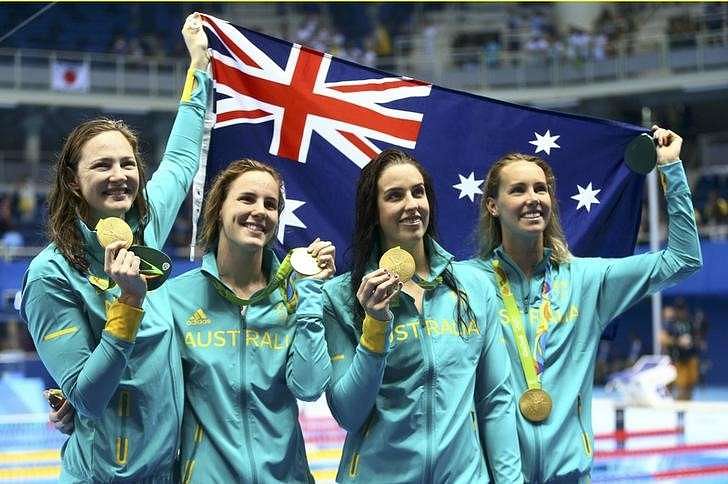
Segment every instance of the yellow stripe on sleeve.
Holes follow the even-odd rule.
[[[43,341],[50,341],[58,338],[65,335],[72,334],[78,331],[78,326],[72,326],[67,328],[66,328],[52,332],[48,334],[43,337]]]
[[[186,102],[190,101],[194,89],[196,84],[196,80],[194,75],[195,69],[190,67],[187,72],[185,83],[182,93],[181,98],[181,102]]]

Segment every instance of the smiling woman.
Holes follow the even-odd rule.
[[[198,13],[189,16],[182,30],[190,55],[190,67],[180,105],[162,161],[147,185],[136,136],[124,122],[107,119],[90,120],[74,129],[69,135],[57,160],[55,178],[49,197],[49,245],[31,263],[24,279],[21,309],[41,359],[68,399],[61,411],[71,405],[76,409],[73,432],[63,448],[61,483],[104,482],[166,483],[175,481],[174,462],[178,448],[182,408],[182,371],[177,343],[174,337],[169,295],[165,286],[149,292],[146,281],[140,272],[140,258],[119,241],[102,248],[95,229],[100,218],[121,217],[131,228],[134,242],[159,249],[163,246],[197,169],[210,81],[206,71],[208,61],[207,42]]]
[[[206,252],[201,266],[170,281],[174,317],[182,349],[186,403],[183,421],[180,472],[182,482],[312,482],[299,423],[296,399],[316,400],[329,382],[331,365],[324,338],[324,329],[317,315],[321,312],[321,286],[335,272],[333,244],[316,239],[306,250],[315,272],[311,277],[295,277],[289,257],[280,262],[271,248],[284,204],[283,183],[277,171],[258,161],[244,159],[233,162],[216,178],[207,194],[203,217],[202,241]]]
[[[499,319],[503,326],[510,360],[512,380],[519,400],[518,429],[524,476],[528,482],[588,482],[593,458],[591,404],[596,354],[602,331],[610,321],[642,298],[686,277],[701,267],[701,254],[690,193],[680,157],[682,140],[676,133],[654,126],[652,130],[658,162],[657,170],[663,182],[669,216],[668,246],[661,251],[618,259],[584,258],[571,256],[559,222],[554,174],[546,161],[534,156],[516,153],[505,156],[492,165],[487,173],[480,217],[480,258],[467,263],[482,270],[498,293]]]
[[[87,218],[91,226],[95,226],[98,219],[109,217],[123,217],[130,208],[136,198],[140,182],[140,173],[138,165],[137,141],[128,130],[121,131],[110,129],[95,135],[83,144],[75,178],[70,181],[70,186],[80,193],[89,210]]]
[[[333,416],[348,431],[336,482],[447,482],[454,483],[521,482],[520,465],[515,430],[515,417],[506,354],[495,310],[494,294],[486,279],[457,261],[436,242],[436,206],[431,178],[418,161],[405,152],[388,148],[364,167],[357,186],[355,231],[353,237],[353,270],[324,284],[323,316],[332,364],[332,381],[326,393]],[[377,267],[381,255],[407,251],[413,260],[413,278],[405,281],[391,269]]]

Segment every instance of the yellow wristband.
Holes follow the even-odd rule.
[[[380,353],[384,353],[385,349],[385,339],[388,322],[376,320],[367,314],[362,325],[362,335],[360,339],[360,344],[367,349],[373,352]]]
[[[104,329],[117,338],[129,342],[135,341],[134,340],[144,313],[142,309],[131,306],[115,300],[107,309],[107,322]]]
[[[181,97],[181,102],[185,102],[190,101],[194,89],[196,85],[195,70],[194,68],[188,68],[185,82]]]

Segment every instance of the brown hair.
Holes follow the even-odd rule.
[[[551,260],[557,263],[565,263],[572,257],[560,223],[557,200],[555,193],[555,177],[553,171],[548,163],[540,157],[519,153],[509,153],[498,160],[490,168],[485,179],[485,190],[481,202],[478,228],[479,256],[487,259],[502,242],[502,231],[499,219],[491,214],[487,207],[487,198],[497,198],[500,182],[500,174],[503,168],[512,163],[522,161],[534,163],[542,169],[546,178],[547,190],[552,204],[551,215],[544,231],[543,238],[544,246],[552,249]]]
[[[199,239],[201,245],[207,253],[216,248],[221,227],[220,213],[224,202],[228,194],[231,184],[240,176],[247,172],[254,171],[260,171],[270,174],[279,186],[278,214],[283,211],[285,200],[285,187],[280,173],[270,166],[258,161],[250,159],[240,159],[232,162],[221,172],[215,178],[205,198],[205,203],[202,213],[203,221]]]
[[[54,243],[59,251],[73,267],[83,273],[88,272],[89,264],[86,258],[86,252],[81,233],[75,221],[78,216],[85,218],[89,212],[88,204],[75,185],[78,167],[84,145],[92,138],[104,132],[119,131],[131,145],[137,165],[139,176],[139,188],[132,207],[136,208],[139,218],[139,225],[135,234],[135,240],[142,242],[144,228],[147,222],[148,207],[145,195],[146,180],[143,160],[140,155],[137,134],[124,121],[105,118],[97,118],[83,123],[75,128],[68,136],[60,153],[57,158],[54,170],[55,174],[48,198],[49,214],[47,229],[49,240]]]
[[[437,241],[437,232],[435,224],[437,217],[437,207],[432,179],[422,164],[410,154],[398,149],[388,148],[375,157],[362,169],[357,185],[355,215],[355,225],[352,237],[352,245],[353,259],[351,277],[350,295],[355,315],[355,321],[359,328],[364,317],[364,310],[357,300],[356,295],[372,255],[377,247],[380,233],[379,212],[378,182],[383,172],[390,166],[410,164],[415,167],[422,177],[430,213],[429,223],[424,236]],[[459,333],[463,334],[462,329],[467,327],[467,321],[474,320],[475,316],[465,292],[461,290],[452,272],[452,267],[449,263],[441,274],[443,284],[457,295],[456,312]],[[429,260],[428,247],[425,243],[426,254]],[[377,260],[380,254],[376,254]]]

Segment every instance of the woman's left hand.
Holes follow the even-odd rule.
[[[311,277],[323,280],[331,278],[336,273],[335,260],[335,247],[331,241],[322,241],[317,237],[307,248],[308,253],[317,260],[319,267],[323,270]]]
[[[190,67],[202,70],[206,69],[209,63],[208,40],[202,26],[202,18],[200,14],[196,12],[187,17],[182,29],[182,34],[190,56]]]
[[[670,130],[662,128],[657,125],[653,125],[651,129],[653,138],[656,144],[657,160],[657,164],[664,164],[676,161],[680,159],[680,153],[683,139],[677,134]]]

